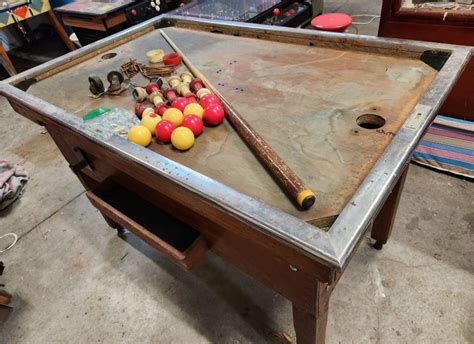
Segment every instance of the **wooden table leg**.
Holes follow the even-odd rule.
[[[17,74],[17,72],[5,49],[4,48],[3,44],[0,40],[0,54],[3,60],[3,65],[9,74],[11,76]]]
[[[76,46],[74,44],[69,38],[68,34],[65,31],[63,27],[55,15],[53,10],[49,10],[47,13],[52,22],[54,27],[56,31],[67,47],[70,51],[76,50]]]
[[[328,313],[330,290],[327,290],[325,284],[317,282],[314,304],[312,305],[300,306],[293,304],[292,308],[293,312],[293,321],[297,339],[297,344],[324,344],[328,317]]]
[[[107,216],[102,213],[102,215],[107,223],[110,227],[116,229],[119,236],[122,236],[127,233],[127,231],[124,227]]]
[[[0,291],[0,305],[7,305],[11,302],[12,296],[8,293],[4,291]]]
[[[382,249],[383,245],[387,243],[388,239],[390,236],[395,218],[403,188],[408,170],[409,165],[408,163],[403,172],[384,205],[375,219],[373,225],[371,233],[371,237],[375,240],[373,247],[379,250]]]

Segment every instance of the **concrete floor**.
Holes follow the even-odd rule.
[[[2,98],[0,104],[0,158],[15,162],[25,159],[25,166],[31,177],[23,196],[7,211],[0,214],[0,234],[15,232],[21,237],[16,246],[0,256],[6,265],[5,274],[0,279],[14,295],[12,311],[5,322],[0,324],[0,343],[87,343],[91,342],[178,343],[285,343],[294,337],[290,303],[210,253],[191,273],[183,272],[150,247],[130,235],[126,242],[118,237],[86,199],[82,187],[71,172],[48,134],[40,127],[14,113]],[[392,238],[382,251],[374,251],[365,242],[361,245],[331,298],[327,343],[474,343],[474,184],[470,182],[412,165],[408,176]],[[350,13],[363,13],[346,1],[335,1],[330,4]]]

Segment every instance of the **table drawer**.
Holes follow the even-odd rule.
[[[138,195],[115,183],[107,183],[107,185],[92,191],[87,191],[86,195],[92,203],[101,213],[120,225],[129,230],[155,248],[159,250],[185,270],[190,270],[205,255],[208,250],[208,246],[203,236],[196,230],[162,211],[149,202],[145,200]]]

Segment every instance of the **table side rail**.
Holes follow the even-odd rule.
[[[168,14],[163,16],[163,22],[155,27],[172,26],[188,29],[204,31],[228,35],[254,38],[288,43],[292,44],[316,46],[339,49],[349,49],[363,51],[365,52],[416,58],[420,57],[422,53],[428,50],[432,50],[450,52],[460,47],[452,44],[445,44],[411,40],[390,38],[342,33],[320,31],[309,29],[298,29],[258,24],[220,21],[221,20],[199,19]]]
[[[256,24],[219,21],[190,18],[167,14],[163,14],[93,43],[11,77],[2,81],[14,85],[29,81],[32,82],[46,78],[57,73],[141,36],[157,28],[164,28],[168,26],[175,26],[226,34],[230,35],[245,36],[302,45],[331,47],[339,49],[351,49],[390,55],[394,54],[416,58],[420,57],[425,51],[433,50],[450,52],[460,47],[452,45],[388,38],[380,38],[369,36],[361,36],[350,34],[326,32],[304,29],[296,29]]]

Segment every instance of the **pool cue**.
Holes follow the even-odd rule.
[[[314,192],[307,188],[301,180],[264,140],[237,112],[212,84],[208,80],[191,62],[161,28],[159,31],[162,36],[173,49],[180,55],[182,60],[191,73],[202,81],[205,86],[220,98],[227,118],[250,148],[257,156],[267,169],[280,184],[283,188],[296,202],[302,209],[307,210],[315,203],[315,196]]]

